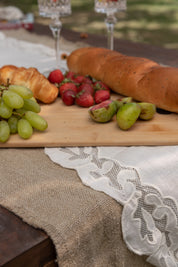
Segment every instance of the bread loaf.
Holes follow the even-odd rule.
[[[40,73],[38,71],[36,68],[27,68],[29,69],[22,67],[18,68],[18,67],[11,65],[7,65],[0,68],[0,84],[7,84],[8,79],[10,83],[16,85],[20,85],[25,86],[32,90],[34,97],[44,103],[51,103],[57,98],[58,94],[58,88],[54,85],[49,82],[47,78]]]
[[[107,84],[112,90],[124,96],[129,96],[138,101],[143,101],[153,103],[159,108],[178,113],[178,68],[168,67],[164,67],[153,61],[145,58],[133,57],[124,55],[118,52],[102,48],[89,47],[85,48],[81,48],[74,51],[68,56],[67,61],[69,70],[82,75],[89,75],[98,80],[100,80]]]

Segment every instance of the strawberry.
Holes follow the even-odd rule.
[[[48,80],[52,83],[61,83],[63,81],[64,77],[64,76],[61,70],[59,69],[57,69],[51,72],[50,73],[48,77]]]
[[[74,104],[75,102],[76,92],[72,91],[74,90],[68,89],[64,91],[62,95],[62,100],[65,105],[69,106]]]
[[[93,85],[93,82],[91,78],[87,76],[85,76],[84,83],[90,84]]]
[[[106,100],[110,99],[110,92],[107,90],[99,90],[95,92],[94,99],[96,104],[98,104]]]
[[[85,83],[81,84],[78,88],[78,92],[84,91],[87,92],[92,95],[94,94],[94,89],[92,85],[87,83]]]
[[[92,84],[92,81],[88,76],[76,75],[74,77],[74,82],[78,84],[87,83]]]
[[[79,75],[77,75],[74,80],[76,83],[80,84],[85,82],[85,76]]]
[[[94,105],[94,99],[92,95],[87,92],[84,92],[83,91],[79,92],[76,96],[75,103],[80,106],[83,107],[89,107],[93,105]]]
[[[76,74],[74,72],[70,71],[69,71],[65,74],[65,78],[70,79],[72,81],[76,80],[75,79]]]
[[[110,89],[107,85],[100,81],[96,81],[94,84],[94,88],[96,91],[99,90],[106,90],[110,91]]]
[[[77,87],[74,83],[70,82],[66,82],[62,84],[59,88],[59,92],[61,96],[62,96],[62,95],[64,91],[69,89],[75,92],[76,94],[78,89]]]

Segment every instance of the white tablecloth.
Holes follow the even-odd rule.
[[[51,48],[42,44],[40,44],[40,36],[39,38],[39,42],[38,44],[26,42],[26,41],[14,39],[15,38],[6,37],[3,32],[0,31],[0,55],[1,57],[0,62],[0,66],[7,65],[12,65],[13,64],[19,67],[23,66],[26,67],[36,67],[41,73],[45,73],[52,69],[54,69],[56,65],[55,53],[54,49]],[[66,68],[66,62],[65,60],[61,60],[61,66],[62,68]],[[63,53],[67,51],[65,51],[60,52]]]
[[[116,200],[123,205],[122,224],[123,237],[129,249],[140,255],[148,255],[147,260],[155,266],[164,267],[178,267],[178,162],[178,146],[146,147],[141,146],[139,147],[102,147],[46,148],[44,152],[48,155],[51,160],[66,168],[75,169],[84,184],[96,190],[104,192]],[[36,67],[41,73],[55,67],[55,54],[53,49],[40,44],[32,44],[24,41],[20,41],[10,38],[6,38],[4,34],[0,32],[0,66],[8,64],[14,64],[17,66]],[[64,60],[61,67],[66,67]]]

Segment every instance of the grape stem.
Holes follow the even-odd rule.
[[[10,81],[8,77],[7,82],[6,86],[5,84],[1,84],[0,87],[0,98],[2,95],[4,90],[8,90],[8,88],[10,84]]]
[[[8,90],[8,87],[3,85],[0,85],[0,96],[2,96],[3,92],[3,91]]]
[[[25,114],[26,113],[23,113],[21,114],[15,111],[13,111],[12,114],[18,116],[22,118]]]
[[[8,77],[7,82],[7,84],[1,84],[0,86],[0,90],[4,89],[8,89],[8,88],[10,84],[10,81]]]

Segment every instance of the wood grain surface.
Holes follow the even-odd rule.
[[[149,121],[138,120],[133,127],[126,131],[120,130],[116,122],[116,117],[114,117],[112,121],[107,123],[97,123],[92,120],[88,113],[88,108],[83,108],[75,105],[71,106],[67,106],[63,104],[61,99],[59,97],[54,103],[49,105],[43,104],[41,107],[40,115],[46,119],[48,123],[48,129],[44,132],[39,132],[35,131],[31,138],[25,141],[16,134],[11,136],[7,143],[0,143],[0,147],[49,147],[72,146],[118,146],[161,145],[178,145],[178,114],[161,114],[157,113],[153,119]],[[111,97],[114,99],[115,95]]]
[[[0,266],[7,267],[32,267],[46,266],[44,265],[50,262],[53,262],[56,257],[54,246],[51,239],[47,238],[46,234],[42,231],[40,229],[36,229],[31,227],[14,214],[10,212],[4,208],[0,206]],[[54,264],[50,266],[58,266]]]

